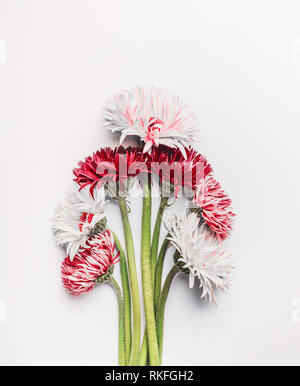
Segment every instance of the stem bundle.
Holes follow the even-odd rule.
[[[160,365],[162,352],[163,336],[164,309],[172,280],[177,271],[174,267],[170,272],[162,289],[161,285],[163,266],[166,252],[170,242],[167,235],[158,254],[159,239],[163,212],[168,203],[168,198],[163,197],[161,200],[151,240],[151,211],[152,203],[150,179],[147,178],[143,186],[143,205],[141,235],[141,254],[142,286],[146,326],[140,351],[141,323],[141,315],[139,290],[132,233],[128,217],[128,210],[125,198],[119,196],[118,201],[121,213],[125,237],[126,247],[127,261],[119,239],[114,235],[116,246],[120,253],[120,266],[124,298],[123,306],[124,314],[124,331],[119,334],[121,340],[123,335],[124,350],[119,343],[119,355],[121,358],[124,352],[124,363],[127,365],[139,365],[144,366],[148,364],[152,366]],[[132,332],[131,329],[131,300],[132,302]]]
[[[141,263],[142,269],[143,291],[145,313],[147,338],[150,365],[159,365],[160,361],[159,354],[157,336],[154,303],[154,299],[152,275],[151,262],[151,185],[148,179],[144,184],[143,211],[142,218]]]
[[[137,274],[135,256],[133,240],[131,228],[128,217],[128,211],[126,202],[123,197],[119,197],[118,200],[122,218],[125,237],[127,255],[130,283],[132,303],[133,329],[132,336],[131,351],[129,360],[128,364],[134,366],[138,364],[140,348],[141,324],[141,316],[140,301],[138,281]]]

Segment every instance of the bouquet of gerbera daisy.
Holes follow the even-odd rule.
[[[74,296],[89,292],[98,284],[107,282],[116,290],[119,307],[119,365],[160,365],[162,361],[163,333],[165,305],[173,278],[179,273],[188,275],[190,288],[194,286],[195,279],[198,279],[202,298],[216,303],[216,289],[226,290],[229,286],[229,276],[233,266],[231,256],[224,247],[224,241],[231,232],[234,216],[231,206],[231,201],[214,177],[212,168],[204,156],[191,147],[198,135],[194,114],[179,98],[168,95],[155,88],[138,88],[115,95],[105,109],[105,128],[121,134],[120,143],[127,136],[135,136],[138,145],[129,147],[101,148],[83,161],[73,171],[75,178],[72,188],[58,207],[52,220],[52,228],[58,245],[66,248],[66,257],[61,267],[63,286]],[[129,195],[136,186],[141,187],[143,203],[141,235],[141,249],[142,295],[139,290],[133,234],[130,224]],[[123,247],[111,226],[104,207],[113,201],[117,202],[120,209],[126,243]],[[187,208],[182,214],[174,213],[171,219],[163,220],[164,211],[175,199],[187,199]],[[156,183],[160,194],[160,203],[153,231],[151,225],[152,190]],[[173,266],[162,285],[162,275],[167,248],[174,248]],[[144,304],[145,322],[146,327],[142,336],[141,323],[141,300]],[[117,283],[113,275],[116,264],[120,267],[121,283]],[[168,231],[164,240],[160,240],[162,224]]]

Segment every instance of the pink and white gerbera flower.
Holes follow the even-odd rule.
[[[69,190],[65,198],[58,206],[55,211],[55,215],[52,219],[52,229],[54,233],[56,241],[59,246],[66,247],[67,254],[72,261],[81,246],[86,246],[86,242],[90,236],[101,230],[100,224],[105,222],[104,203],[105,205],[105,195],[103,189],[95,189],[94,198],[92,197],[88,187],[85,188],[79,191],[77,185],[74,184],[73,188]]]
[[[183,272],[189,274],[189,279],[190,289],[194,286],[195,277],[200,280],[200,287],[202,290],[201,298],[209,299],[212,302],[216,303],[215,289],[225,290],[229,288],[229,274],[233,267],[232,263],[231,255],[223,249],[222,244],[218,243],[212,233],[205,224],[200,225],[200,220],[195,212],[189,214],[183,213],[180,215],[173,215],[173,218],[166,225],[171,243],[178,251],[178,258],[175,262],[178,268]]]
[[[196,189],[194,199],[193,201],[195,205],[201,209],[201,214],[205,222],[215,234],[219,240],[223,240],[228,237],[232,229],[232,226],[235,215],[232,210],[231,205],[231,201],[218,182],[211,176],[208,175],[201,179],[199,184]]]
[[[108,279],[113,270],[113,266],[119,261],[119,252],[116,253],[114,241],[109,231],[108,230],[103,233],[91,237],[87,244],[87,248],[81,248],[72,261],[69,257],[66,257],[62,265],[62,278],[64,287],[73,295],[77,296],[83,293],[91,292],[97,282],[101,283]]]
[[[135,89],[115,95],[113,100],[109,102],[105,110],[105,126],[113,132],[120,131],[121,133],[120,143],[122,143],[126,136],[131,135],[138,137],[144,142],[144,152],[148,152],[152,146],[156,146],[163,145],[174,148],[179,148],[185,156],[185,148],[198,138],[198,131],[196,128],[196,121],[193,112],[190,111],[189,107],[178,98],[167,94],[163,94],[161,90],[153,87],[149,88],[136,87]]]

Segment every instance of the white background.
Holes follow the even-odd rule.
[[[80,160],[101,146],[117,144],[117,138],[102,130],[101,109],[106,100],[121,89],[150,84],[167,88],[193,105],[198,118],[201,138],[198,148],[214,166],[216,176],[232,199],[237,218],[234,232],[228,244],[236,262],[231,291],[218,295],[218,307],[200,302],[198,288],[190,290],[185,277],[176,277],[167,303],[165,335],[164,364],[205,365],[300,364],[299,158],[300,100],[300,4],[298,0],[206,1],[187,1],[0,0],[0,163],[1,167],[0,214],[1,253],[0,272],[0,364],[95,364],[117,364],[117,306],[114,293],[108,285],[99,287],[87,296],[72,298],[62,289],[59,266],[65,253],[55,245],[50,229],[50,221],[55,205],[72,181],[72,170]],[[134,203],[132,217],[137,257],[139,253],[140,203]],[[117,208],[111,205],[108,209],[116,229],[121,236],[120,218]]]

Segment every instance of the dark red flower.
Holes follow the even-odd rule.
[[[74,181],[75,181],[79,184],[81,189],[90,184],[90,191],[92,195],[95,187],[98,183],[100,187],[104,183],[110,182],[119,183],[126,180],[130,177],[134,177],[142,173],[147,172],[147,166],[145,162],[145,155],[139,147],[132,147],[124,148],[122,145],[113,149],[109,147],[98,150],[91,156],[86,157],[85,161],[79,161],[79,167],[73,170],[75,177]]]
[[[175,195],[181,187],[185,187],[191,190],[195,190],[201,179],[204,178],[212,172],[212,168],[204,156],[200,154],[190,147],[185,149],[186,153],[186,159],[178,148],[171,148],[164,146],[160,146],[158,147],[153,147],[151,152],[147,158],[148,167],[152,174],[158,175],[161,182],[165,181],[174,185]]]

